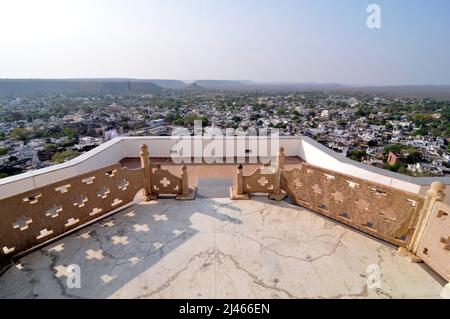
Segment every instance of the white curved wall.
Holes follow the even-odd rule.
[[[171,157],[171,150],[179,140],[172,137],[119,137],[104,144],[65,163],[3,179],[0,180],[0,199],[53,183],[116,163],[126,157],[139,157],[140,147],[144,143],[149,147],[150,157],[163,158]],[[299,156],[309,163],[314,165],[396,188],[418,194],[434,180],[439,180],[450,186],[450,178],[413,178],[390,172],[352,161],[307,137],[279,137],[279,145],[274,142],[271,155],[275,157],[279,146],[284,147],[286,156]],[[252,150],[247,156],[253,159],[258,153],[258,137],[224,137],[223,148],[230,147],[234,149],[236,156],[238,149],[242,149],[241,145],[245,145],[245,149]],[[202,153],[212,141],[212,137],[181,137],[187,141],[197,143]],[[217,157],[221,158],[222,154],[218,153]],[[194,147],[192,146],[192,154],[194,154]],[[188,162],[188,157],[183,159]]]

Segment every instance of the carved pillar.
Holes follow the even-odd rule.
[[[240,165],[239,165],[237,174],[236,183],[236,194],[239,195],[243,195],[244,191],[244,181],[243,172],[243,168],[242,164]]]
[[[152,199],[151,182],[151,170],[149,158],[149,153],[148,148],[146,144],[142,144],[140,149],[141,167],[142,167],[144,172],[143,176],[144,182],[145,197],[145,201],[149,201]]]
[[[284,167],[285,156],[283,147],[281,147],[279,151],[276,163],[275,179],[274,191],[274,195],[279,195],[281,192],[281,188],[280,184],[281,178],[281,169],[285,168]]]
[[[188,181],[187,168],[185,164],[183,163],[181,178],[181,181],[182,195],[189,195],[189,186]]]
[[[285,149],[282,147],[280,147],[280,148],[277,160],[277,165],[280,169],[284,169],[285,165]]]
[[[446,186],[440,182],[433,182],[430,187],[425,198],[424,205],[420,213],[418,221],[416,225],[414,234],[410,244],[408,248],[412,253],[417,254],[417,251],[425,230],[430,217],[434,209],[436,202],[441,201],[445,198],[444,190]]]

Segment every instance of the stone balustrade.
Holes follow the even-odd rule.
[[[149,160],[149,153],[146,145],[141,145],[141,167],[137,169],[131,169],[123,167],[118,163],[80,175],[15,195],[0,200],[1,221],[0,226],[0,265],[13,256],[95,221],[133,202],[136,195],[140,190],[144,190],[145,200],[155,199],[161,195],[176,195],[176,199],[186,200],[195,198],[196,190],[189,189],[186,165],[182,167],[181,177],[176,176],[156,165],[152,166]]]

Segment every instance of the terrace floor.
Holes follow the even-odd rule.
[[[218,189],[227,187],[228,180],[219,179],[216,184],[216,191],[202,190],[209,187],[200,187],[196,201],[179,201],[164,199],[147,203],[141,202],[23,257],[0,276],[0,298],[408,298],[438,298],[445,283],[424,265],[409,263],[406,258],[398,256],[394,247],[290,203],[288,199],[278,204],[263,197],[255,197],[249,201],[232,201],[223,196],[213,197]],[[67,288],[67,266],[72,264],[80,265],[81,272],[81,288]],[[372,289],[367,287],[368,267],[373,264],[381,268],[381,289]],[[208,180],[199,179],[199,184],[207,185]]]

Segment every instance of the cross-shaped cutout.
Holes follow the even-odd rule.
[[[103,275],[99,278],[106,284],[110,282],[117,277],[115,276],[113,276],[113,277],[106,274]]]
[[[107,221],[109,222],[105,222],[102,226],[103,227],[113,227],[114,226],[114,222],[112,221]]]
[[[87,185],[93,184],[96,178],[95,176],[91,176],[93,177],[89,177],[82,180],[82,184],[83,183]]]
[[[93,209],[89,214],[90,216],[94,216],[101,213],[103,210],[100,208],[93,208]]]
[[[412,207],[416,207],[417,205],[417,201],[415,200],[408,199],[408,201]]]
[[[56,246],[55,246],[48,250],[51,252],[54,251],[56,252],[60,252],[64,250],[64,243],[61,244]]]
[[[13,224],[13,228],[15,229],[19,229],[22,231],[28,229],[28,225],[32,223],[32,219],[27,217],[22,216]]]
[[[55,277],[59,278],[63,276],[66,277],[68,277],[73,274],[67,270],[68,267],[62,266],[64,265],[60,265],[56,267],[53,268],[56,270]]]
[[[258,183],[262,186],[266,186],[269,182],[267,178],[263,176],[258,180]]]
[[[130,218],[134,217],[135,215],[135,213],[134,212],[130,212],[124,215]]]
[[[154,214],[153,217],[155,221],[168,221],[168,219],[166,215],[165,214],[157,215],[159,214]]]
[[[13,252],[15,251],[15,247],[9,248],[6,246],[4,248],[3,246],[3,250],[2,248],[4,254],[8,254]]]
[[[85,233],[84,233],[77,237],[78,238],[79,238],[82,239],[80,238],[87,239],[91,237],[90,234],[90,233],[89,231]]]
[[[80,220],[79,219],[71,218],[70,218],[65,225],[65,227],[70,227],[78,223],[79,223]]]
[[[75,203],[72,205],[77,206],[79,207],[77,208],[81,208],[85,206],[85,204],[88,200],[89,199],[85,196],[81,195],[79,195],[76,199]]]
[[[118,170],[111,170],[113,171],[109,171],[105,173],[105,175],[110,177],[114,177],[117,171]]]
[[[107,198],[110,192],[111,191],[107,188],[103,186],[97,194],[97,196],[103,199]]]
[[[112,207],[120,205],[120,204],[124,201],[117,198],[111,203],[111,205]]]
[[[133,227],[136,233],[137,232],[148,232],[149,230],[149,228],[147,224],[144,224],[142,225],[137,224],[133,226]]]
[[[38,239],[41,239],[51,235],[52,233],[53,235],[53,230],[51,230],[43,229],[42,231],[41,229],[39,236],[35,237]]]
[[[379,197],[383,196],[387,196],[387,193],[385,191],[375,188],[371,188],[372,192],[373,191],[375,196]]]
[[[23,198],[23,202],[29,202],[29,204],[36,204],[41,196],[42,196],[42,194],[39,194],[35,195]]]
[[[161,181],[160,179],[160,184],[162,184],[164,188],[167,188],[169,184],[170,185],[171,184],[170,180],[168,180],[165,176]]]
[[[124,191],[128,188],[129,184],[129,182],[127,180],[123,179],[119,182],[118,188],[123,191]]]
[[[114,245],[119,245],[117,244],[126,245],[129,243],[128,238],[127,236],[114,236],[111,238]]]
[[[48,217],[54,218],[58,217],[59,213],[61,213],[63,210],[62,206],[59,206],[55,205],[47,211],[45,215]]]
[[[359,184],[351,181],[347,181],[347,182],[349,186],[349,187],[355,189],[353,188],[358,188],[359,186]]]
[[[97,259],[95,260],[100,260],[104,258],[102,249],[95,251],[94,250],[90,250],[86,251],[86,259],[90,260]]]
[[[67,193],[69,188],[72,186],[70,184],[66,184],[68,185],[64,185],[56,188],[55,189],[56,192],[60,192],[62,194]]]

